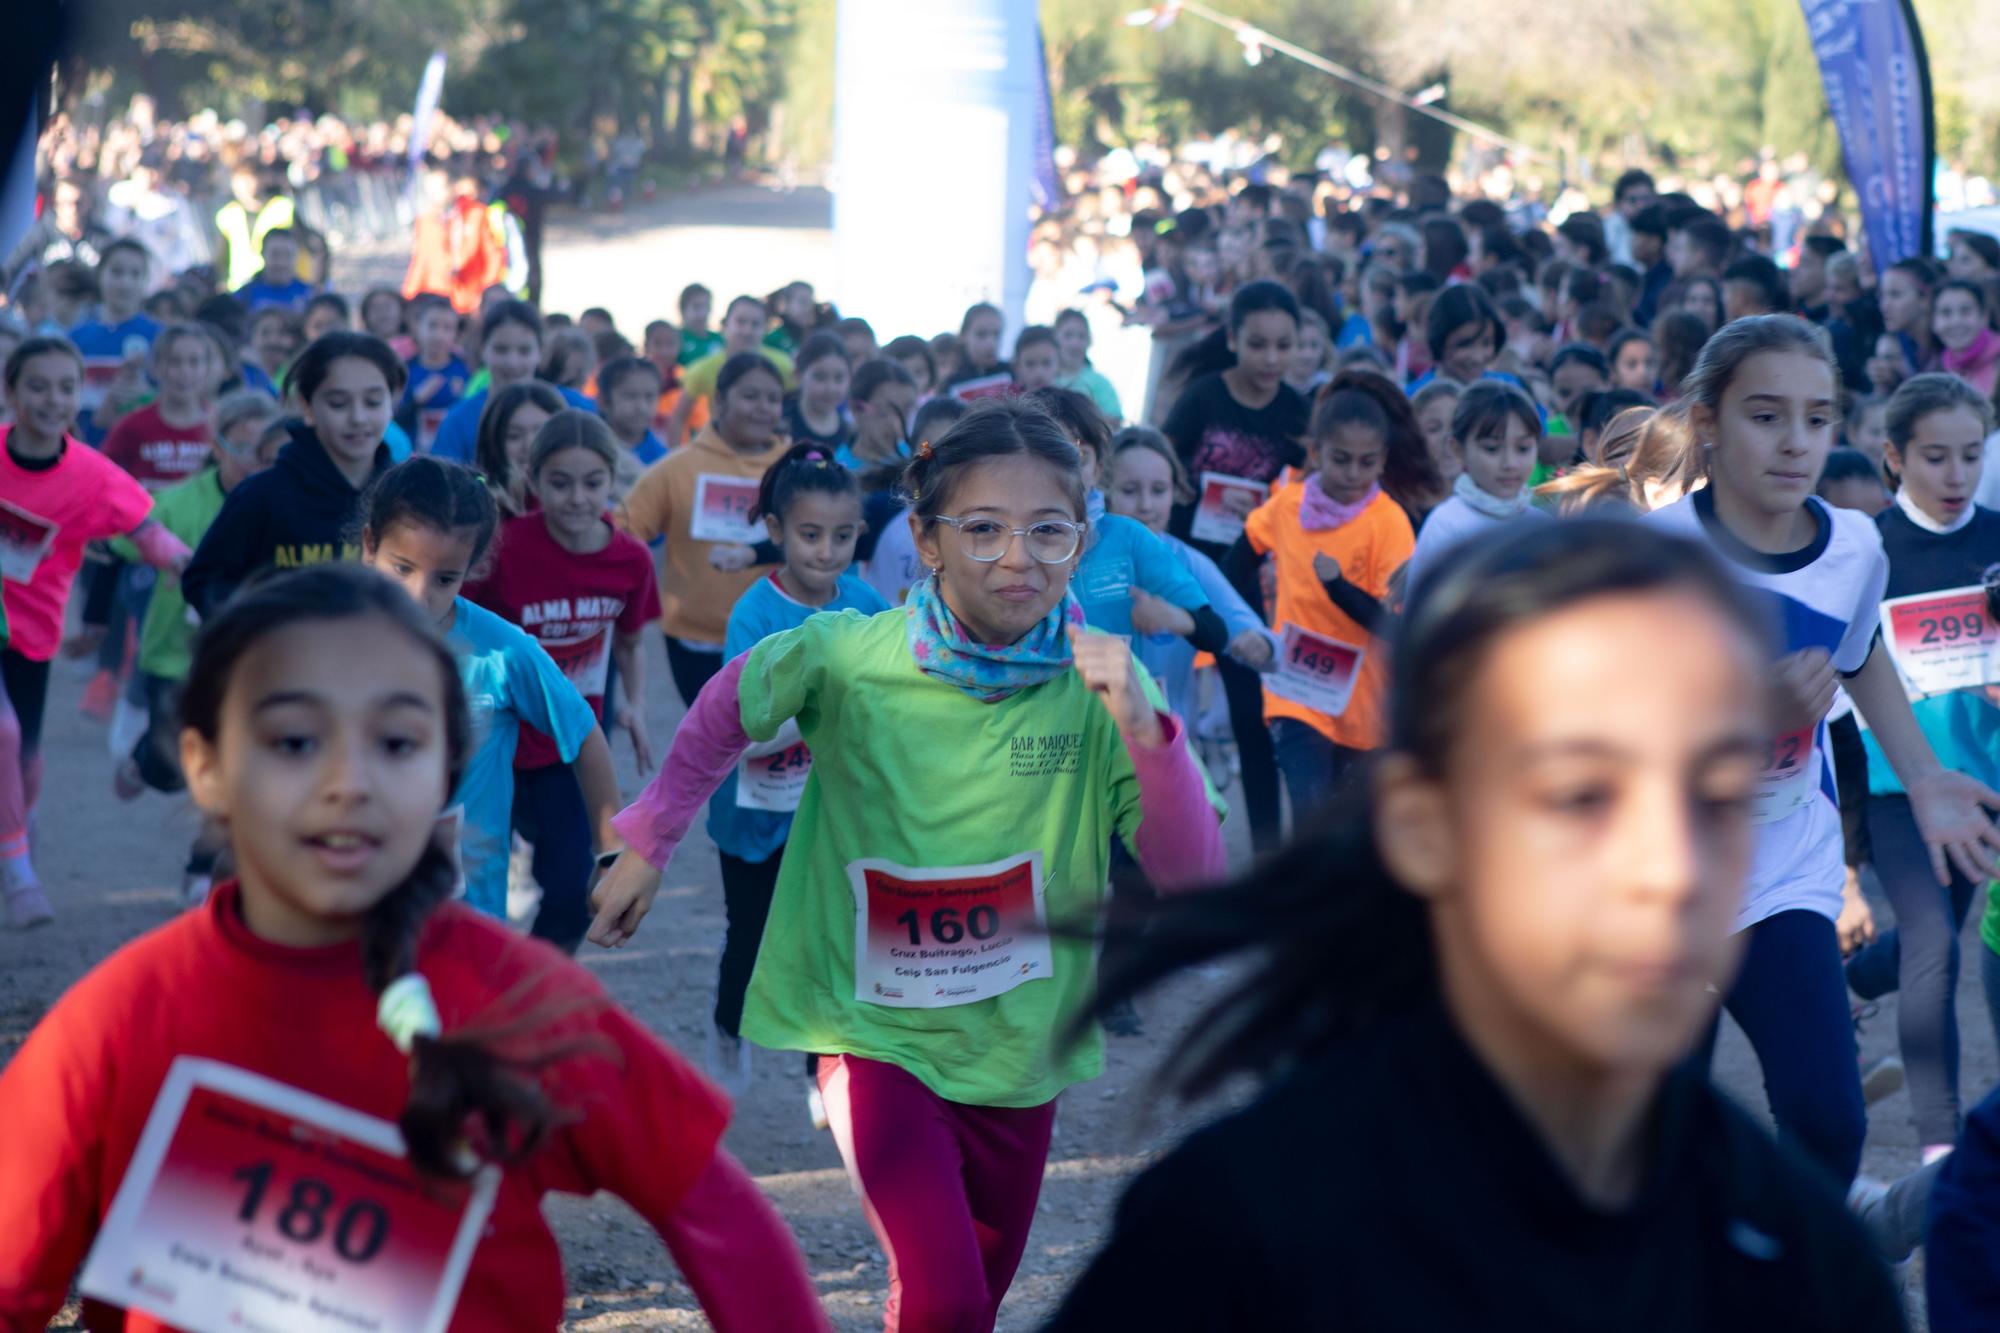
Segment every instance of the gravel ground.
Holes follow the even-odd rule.
[[[46,737],[47,773],[39,816],[40,867],[59,915],[56,924],[27,937],[0,935],[0,1061],[6,1058],[65,987],[120,944],[172,915],[180,857],[193,822],[186,804],[150,795],[123,807],[111,797],[105,729],[76,712],[85,673],[77,664],[58,664],[52,685]],[[722,299],[732,290],[767,290],[793,275],[813,276],[829,251],[823,193],[784,195],[733,185],[658,203],[616,217],[558,223],[549,246],[551,308],[576,309],[632,287],[635,269],[648,274],[642,292],[611,303],[623,327],[668,311],[681,283],[704,275]],[[1192,977],[1145,1003],[1146,1036],[1111,1042],[1106,1075],[1065,1095],[1033,1236],[1000,1320],[1006,1330],[1030,1329],[1045,1317],[1100,1240],[1123,1182],[1205,1114],[1161,1104],[1147,1094],[1146,1076],[1193,1013],[1224,984],[1218,975]],[[829,1135],[811,1130],[796,1056],[762,1055],[726,1141],[790,1221],[835,1326],[847,1331],[878,1328],[886,1284],[885,1261],[854,1200]],[[586,950],[582,961],[600,974],[617,1001],[698,1060],[712,992],[723,917],[714,849],[698,829],[670,867],[660,902],[636,943],[614,954]],[[554,1199],[547,1208],[565,1252],[571,1296],[566,1330],[707,1328],[658,1239],[619,1201]],[[1873,1107],[1865,1172],[1889,1178],[1915,1167],[1917,1148],[1905,1093]],[[1965,1094],[1973,1099],[1996,1082],[1994,1043],[1973,967],[1968,965],[1961,983]],[[1756,1109],[1763,1105],[1754,1061],[1737,1032],[1727,1028],[1717,1057],[1720,1082]],[[681,713],[656,636],[649,645],[649,722],[661,750]],[[400,274],[399,255],[344,255],[343,286]],[[1894,998],[1862,1034],[1870,1057],[1894,1049]],[[629,796],[645,781],[620,747],[621,779]],[[1233,856],[1244,857],[1243,820],[1228,825]],[[77,1328],[74,1304],[52,1328]],[[1968,921],[1965,956],[1982,946]]]

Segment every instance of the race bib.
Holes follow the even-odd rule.
[[[1892,656],[1907,687],[1917,695],[1929,695],[1996,682],[1995,646],[2000,642],[2000,630],[1989,609],[1985,589],[1975,586],[1892,599],[1882,603],[1882,619],[1887,629]]]
[[[1265,686],[1278,695],[1329,716],[1341,716],[1349,702],[1364,656],[1364,649],[1287,624],[1283,625],[1277,666],[1263,677]]]
[[[950,395],[962,401],[969,403],[988,398],[1001,398],[1013,395],[1017,390],[1011,374],[1003,372],[964,381],[949,390]]]
[[[1770,744],[1764,769],[1760,772],[1752,802],[1751,819],[1753,823],[1771,823],[1783,818],[1805,805],[1813,797],[1817,776],[1810,761],[1815,753],[1816,725],[1777,737]]]
[[[469,1183],[442,1182],[416,1173],[395,1125],[254,1073],[214,1061],[183,1056],[170,1069],[78,1283],[83,1293],[196,1333],[239,1333],[246,1329],[283,1329],[291,1333],[346,1333],[369,1328],[441,1333],[447,1326],[496,1192],[500,1174],[488,1166]]]
[[[58,524],[0,499],[0,577],[24,584],[31,581],[39,565],[51,549],[60,529]]]
[[[800,735],[795,720],[788,719],[771,741],[754,744],[743,753],[737,768],[736,805],[741,808],[781,813],[796,812],[812,767],[812,755]]]
[[[1200,479],[1200,492],[1191,530],[1193,539],[1217,544],[1232,545],[1244,532],[1244,518],[1236,509],[1253,509],[1263,503],[1269,494],[1269,486],[1265,483],[1218,472],[1204,471]],[[1233,497],[1237,508],[1231,508],[1225,497]]]
[[[757,479],[733,477],[715,474],[700,474],[697,480],[689,534],[696,540],[755,546],[767,533],[763,524],[751,521],[748,514],[755,506],[760,484]]]
[[[854,861],[847,868],[856,906],[856,1000],[890,1007],[941,1008],[992,999],[1026,982],[1052,976],[1051,944],[1045,930],[1044,889],[1040,852],[975,866],[912,869],[879,858]]]

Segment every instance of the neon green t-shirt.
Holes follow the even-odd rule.
[[[943,1098],[972,1105],[1034,1107],[1101,1071],[1101,1035],[1095,1030],[1065,1051],[1056,1042],[1096,985],[1093,941],[1020,929],[1037,915],[1048,924],[1091,925],[1103,899],[1114,832],[1132,846],[1141,818],[1138,779],[1112,717],[1073,671],[989,705],[919,671],[907,644],[907,615],[898,608],[869,618],[853,611],[815,616],[798,628],[769,637],[751,652],[738,684],[742,725],[753,741],[768,742],[791,719],[813,756],[747,996],[741,1034],[769,1048],[856,1055],[899,1065]]]
[[[138,638],[137,664],[143,672],[169,680],[184,680],[190,667],[194,625],[188,620],[188,608],[177,577],[163,572],[155,583]],[[151,517],[191,548],[196,548],[221,509],[225,498],[216,468],[210,466],[156,496]],[[114,539],[112,548],[128,560],[137,561],[142,557],[128,537]]]

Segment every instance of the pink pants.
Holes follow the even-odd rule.
[[[1056,1103],[1026,1108],[981,1107],[947,1101],[900,1067],[851,1055],[820,1056],[817,1075],[833,1134],[868,1219],[888,1255],[890,1291],[885,1311],[885,1333],[989,1333],[1025,1249],[1046,1164]]]

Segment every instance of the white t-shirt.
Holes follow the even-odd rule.
[[[1426,572],[1447,552],[1465,541],[1498,529],[1511,522],[1547,519],[1549,515],[1544,511],[1531,506],[1514,516],[1499,518],[1482,513],[1454,494],[1428,514],[1419,530],[1405,579],[1406,597],[1413,596]]]
[[[1752,551],[1724,530],[1713,515],[1713,491],[1704,488],[1655,512],[1649,517],[1684,535],[1703,540],[1724,557],[1741,581],[1769,597],[1784,655],[1815,646],[1828,652],[1837,671],[1852,674],[1864,666],[1874,645],[1889,565],[1874,521],[1858,511],[1828,507],[1815,498],[1806,502],[1818,523],[1816,538],[1801,550],[1776,557]],[[1804,735],[1778,738],[1759,793],[1762,815],[1744,905],[1736,923],[1739,931],[1785,910],[1806,909],[1837,920],[1845,874],[1837,787],[1828,738],[1826,717]],[[1793,783],[1779,778],[1788,741],[1794,746]]]

